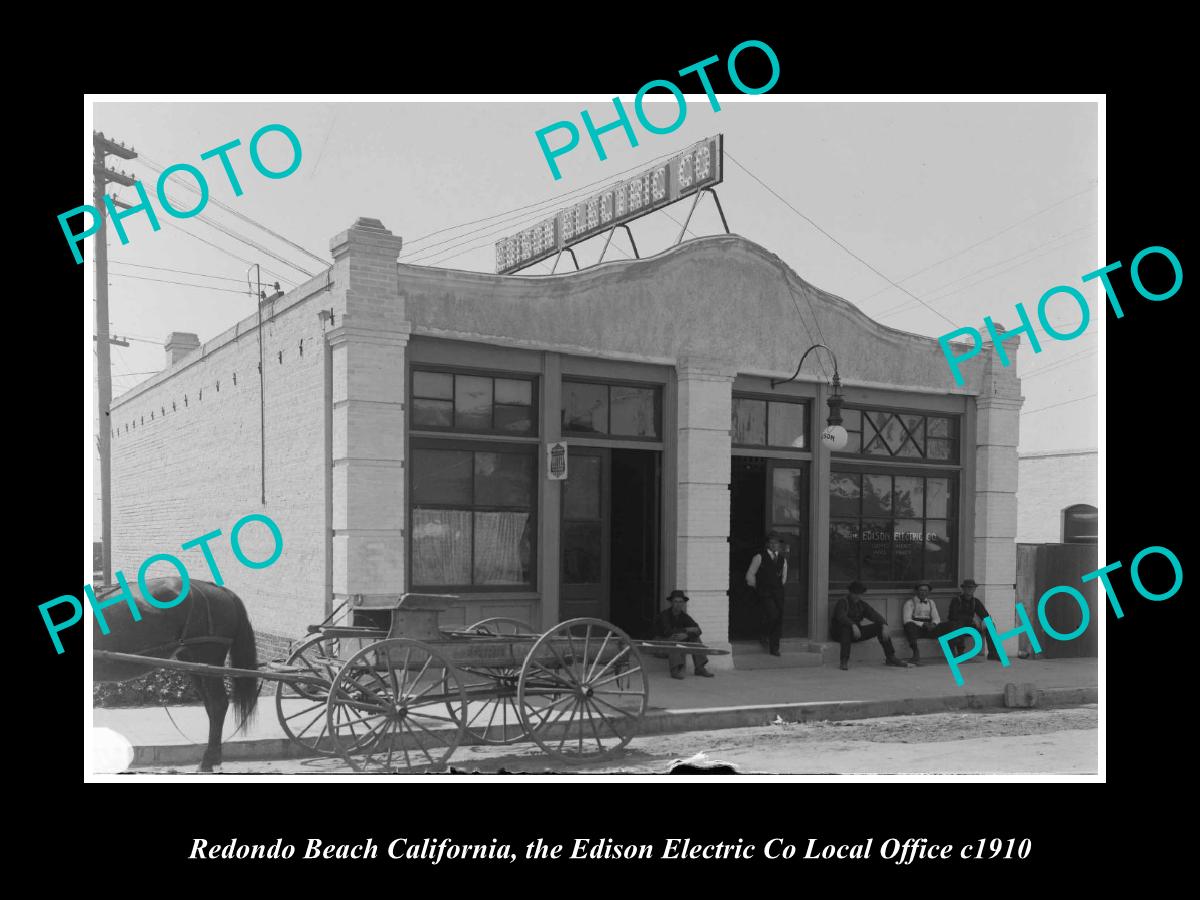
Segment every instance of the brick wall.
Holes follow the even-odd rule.
[[[266,384],[266,505],[260,502],[260,397],[256,321],[250,318],[197,350],[164,373],[114,402],[112,414],[113,440],[113,566],[133,580],[142,561],[154,553],[172,553],[181,559],[194,579],[213,580],[200,548],[180,551],[181,543],[216,529],[223,533],[209,544],[227,586],[243,598],[260,641],[260,655],[274,656],[325,616],[325,392],[323,323],[315,313],[332,305],[330,292],[303,286],[276,304],[264,304],[263,349]],[[265,513],[278,524],[285,544],[281,557],[268,569],[252,570],[237,563],[228,540],[234,522],[250,513]],[[271,537],[265,526],[255,523],[242,530],[239,542],[248,558],[261,561],[271,554]],[[149,575],[171,574],[169,563],[157,563]],[[307,289],[309,297],[288,307],[289,301]]]
[[[1021,454],[1018,463],[1018,495],[1017,541],[1023,543],[1056,543],[1062,541],[1062,513],[1065,508],[1078,504],[1098,505],[1098,454],[1093,450],[1054,453]]]

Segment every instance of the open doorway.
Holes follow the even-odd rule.
[[[563,484],[561,547],[562,551],[560,619],[588,616],[609,621],[636,638],[651,637],[659,603],[660,483],[660,455],[658,451],[573,446],[570,451],[567,480]]]
[[[771,530],[784,534],[788,573],[784,589],[783,637],[807,637],[809,629],[808,576],[808,462],[752,456],[733,456],[731,462],[730,545],[730,640],[757,640],[761,634],[760,608],[754,591],[745,584],[745,574],[754,555],[764,549],[766,536]]]

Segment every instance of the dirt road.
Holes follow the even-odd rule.
[[[739,773],[834,774],[894,774],[917,773],[974,774],[1001,773],[1090,774],[1098,772],[1097,709],[1093,706],[1040,710],[997,710],[813,723],[785,723],[769,726],[635,738],[620,761],[569,769],[552,765],[534,744],[522,744],[511,747],[461,747],[450,762],[454,770],[461,773],[664,774],[682,759],[701,767],[723,762]],[[319,759],[226,763],[223,772],[233,774],[342,774],[350,771],[342,760]],[[193,767],[138,767],[140,773],[192,773]]]

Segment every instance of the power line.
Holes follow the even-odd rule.
[[[1053,249],[1058,250],[1082,238],[1096,226],[1089,223],[1055,235],[1012,256],[981,267],[977,269],[927,290],[926,295],[939,291],[1006,263],[1019,259],[1065,238],[1071,238]],[[930,298],[935,301],[949,294]],[[1047,254],[1040,254],[1036,259]]]
[[[664,159],[674,155],[676,151],[672,151],[653,158],[647,162],[639,164],[610,176],[605,177],[554,197],[510,209],[493,215],[443,228],[414,239],[409,244],[415,244],[443,233],[516,213],[535,208],[558,204],[572,196],[604,182],[614,181],[631,172],[651,166]],[[401,259],[411,255],[423,253],[436,245],[415,250],[408,254],[401,254]],[[452,241],[467,236],[467,234],[448,239]]]
[[[1021,376],[1022,381],[1027,381],[1072,363],[1080,359],[1093,356],[1098,352],[1096,348],[1075,354],[1073,356],[1060,360]]]
[[[1049,249],[1044,253],[1038,254],[971,283],[931,298],[931,302],[939,302],[949,297],[967,290],[1063,249],[1071,244],[1084,239],[1093,226],[1081,226],[1085,233]],[[991,268],[1016,259],[1074,232],[1068,232],[1051,239],[1044,244],[1036,246],[1015,256],[990,265],[932,289],[936,291]],[[906,302],[873,314],[872,317],[877,319],[915,308],[914,304]]]
[[[246,297],[248,292],[243,290],[238,290],[216,286],[191,284],[170,280],[146,277],[117,272],[112,272],[112,276],[163,283],[209,290],[235,293]]]
[[[1038,216],[1094,189],[1096,182],[1092,182],[1087,188],[1070,195],[1023,218],[986,237],[924,267],[900,279],[901,282],[907,281],[933,268],[951,260],[989,241]],[[864,298],[861,302],[865,302],[889,289],[883,288],[878,291]]]
[[[418,263],[431,265],[455,258],[458,254],[451,256],[442,256],[445,252],[456,249],[473,240],[473,236],[488,232],[492,238],[540,219],[553,207],[563,205],[571,196],[606,181],[616,184],[622,175],[653,165],[675,153],[671,152],[606,179],[601,179],[549,200],[520,207],[511,212],[538,207],[529,213],[519,213],[501,221],[475,229],[400,255],[399,260],[412,264]],[[481,222],[509,214],[506,212],[475,221]],[[489,242],[468,248],[467,252],[487,246]],[[441,231],[453,230],[471,223],[466,223],[462,226],[452,226]],[[449,244],[441,250],[433,249]],[[681,225],[678,220],[671,219]]]
[[[182,228],[177,226],[178,233],[182,233],[223,253],[248,265],[256,264],[234,253],[223,247]],[[297,284],[294,278],[285,277],[263,266],[262,271],[268,273],[281,282],[294,286]]]
[[[245,222],[259,228],[272,236],[305,254],[324,266],[329,266],[328,261],[246,215],[211,197],[209,202]],[[142,154],[141,158],[147,167],[160,173],[164,170],[162,166]],[[185,182],[177,182],[190,192],[200,195],[200,190]]]
[[[953,327],[955,323],[921,299],[889,278],[869,263],[799,210],[749,170],[726,151],[725,155],[740,168],[798,215],[846,252],[873,272],[910,297],[925,306]]]
[[[1069,404],[1096,397],[1096,392],[1084,396],[1041,407],[1031,410],[1023,411],[1020,415],[1026,415],[1050,409]]]
[[[442,251],[435,251],[420,259],[412,259],[405,261],[409,264],[418,264],[432,266],[451,260],[470,252],[490,246],[495,242],[490,239],[482,243],[474,245],[451,255],[443,255],[461,245],[461,243],[455,244]],[[594,237],[598,237],[604,232],[600,232],[587,238],[587,241]],[[530,221],[539,218],[540,214],[536,214],[531,218],[525,221]],[[667,216],[677,224],[682,224],[671,216]],[[696,237],[695,233],[688,229],[688,233]],[[665,212],[661,209],[652,212]],[[509,230],[507,227],[500,230],[503,231]],[[626,254],[626,258],[632,258]]]
[[[815,324],[820,343],[828,346],[821,331],[818,319],[810,298],[806,298],[814,324]],[[797,299],[785,274],[784,277],[784,283],[788,290],[791,296],[801,323],[803,327],[807,330]],[[816,358],[826,378],[830,375],[820,354],[819,353]],[[811,339],[811,332],[808,338]]]
[[[117,265],[154,270],[214,279],[232,281],[239,283],[243,283],[244,279],[225,276],[220,276],[203,273],[180,270],[168,267],[163,267],[121,262],[112,264]]]
[[[255,241],[231,229],[203,214],[199,214],[192,217],[214,229],[246,244],[280,262],[311,278],[315,274],[277,254]],[[181,207],[178,200],[170,195],[166,194],[167,199]]]

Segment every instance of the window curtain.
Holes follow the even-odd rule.
[[[470,584],[471,578],[472,512],[462,510],[418,510],[413,510],[413,584],[430,585]]]
[[[529,514],[525,512],[477,512],[475,516],[475,543],[474,584],[517,584],[527,582],[531,555],[532,537],[529,533]]]

